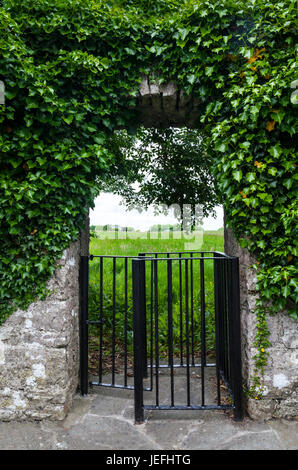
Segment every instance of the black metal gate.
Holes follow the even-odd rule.
[[[239,259],[219,252],[174,252],[168,253],[142,253],[137,256],[83,256],[81,260],[81,394],[88,394],[88,386],[100,386],[130,389],[134,390],[135,410],[135,423],[144,422],[144,410],[207,410],[234,409],[234,419],[241,420],[243,416],[242,397],[239,284]],[[89,283],[89,269],[94,269],[92,278],[96,280],[94,284]],[[87,314],[90,308],[92,315]]]

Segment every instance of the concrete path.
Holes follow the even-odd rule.
[[[242,423],[234,423],[231,414],[220,411],[192,411],[147,412],[146,421],[143,425],[134,425],[133,408],[133,392],[128,390],[122,390],[94,387],[88,397],[76,396],[72,409],[67,418],[62,422],[52,422],[0,423],[0,449],[29,450],[152,450],[195,450],[200,449],[217,450],[221,449],[230,450],[294,450],[298,448],[298,421],[283,421],[254,422],[246,418]]]

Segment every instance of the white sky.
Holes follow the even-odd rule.
[[[162,215],[155,216],[152,208],[140,213],[136,210],[126,211],[125,206],[120,204],[122,199],[120,196],[109,193],[102,193],[95,201],[95,208],[90,211],[90,225],[107,225],[105,224],[133,227],[140,230],[147,231],[152,225],[159,224],[174,224],[178,222],[174,217]],[[222,207],[216,207],[217,218],[208,217],[203,219],[203,230],[216,230],[223,227],[223,211]]]

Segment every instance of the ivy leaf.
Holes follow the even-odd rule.
[[[250,182],[252,182],[256,180],[256,173],[252,172],[246,174],[246,179]]]
[[[233,177],[236,181],[240,182],[242,178],[242,170],[236,170],[238,171],[233,171]]]
[[[14,89],[16,90],[5,90],[5,98],[8,98],[6,99],[11,100],[16,97],[18,90],[19,89]]]
[[[194,84],[196,80],[196,77],[193,73],[191,76],[190,74],[187,78],[188,82],[193,85]]]
[[[92,133],[97,131],[97,127],[92,125],[88,125],[87,128],[89,132],[93,132]]]
[[[287,179],[284,181],[283,180],[283,185],[288,189],[290,189],[291,188],[293,183],[293,179],[289,178]]]
[[[269,150],[270,156],[271,154],[274,158],[278,158],[280,156],[281,152],[281,150],[279,146],[277,145],[275,146],[270,148]]]
[[[178,29],[180,37],[182,40],[183,42],[190,31],[189,29],[184,28],[180,28]]]
[[[63,116],[63,120],[68,124],[71,124],[73,120],[74,116],[73,115],[69,115],[67,116]]]
[[[290,289],[289,285],[287,284],[283,287],[282,291],[282,295],[285,297],[288,297],[290,293],[291,290]]]

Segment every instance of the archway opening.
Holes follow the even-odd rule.
[[[107,146],[114,156],[109,179],[101,183],[106,204],[110,203],[108,194],[115,194],[122,198],[123,206],[141,217],[143,212],[147,218],[146,226],[120,222],[121,212],[117,208],[107,224],[100,206],[91,215],[89,306],[89,319],[94,323],[89,325],[89,372],[94,385],[106,385],[125,388],[133,386],[133,356],[134,348],[132,307],[133,301],[131,257],[138,257],[142,252],[158,259],[165,257],[174,259],[171,268],[171,332],[169,325],[169,278],[168,265],[160,262],[158,277],[147,264],[145,273],[146,303],[151,315],[147,316],[147,348],[149,367],[152,373],[154,359],[164,368],[172,360],[172,367],[193,367],[192,375],[196,382],[195,388],[188,381],[189,403],[198,385],[204,389],[203,403],[206,392],[214,407],[214,389],[206,387],[204,373],[206,366],[208,381],[218,385],[221,396],[217,401],[226,400],[224,380],[220,379],[218,370],[207,367],[216,365],[216,352],[215,271],[214,253],[224,252],[224,237],[223,214],[220,197],[217,193],[212,172],[212,153],[208,151],[203,132],[197,129],[169,127],[161,129],[140,127],[133,136],[124,130],[115,132]],[[207,230],[211,215],[215,218],[218,213],[223,217],[216,230]],[[173,223],[150,223],[150,207],[157,216]],[[158,299],[158,314],[153,315],[153,296]],[[203,365],[202,380],[195,371],[195,367]],[[183,266],[185,256],[190,257],[190,265]],[[158,316],[159,327],[153,325]],[[153,346],[153,334],[158,336]],[[126,219],[131,220],[130,211]],[[150,378],[152,388],[153,374]],[[168,381],[169,376],[162,379]]]

